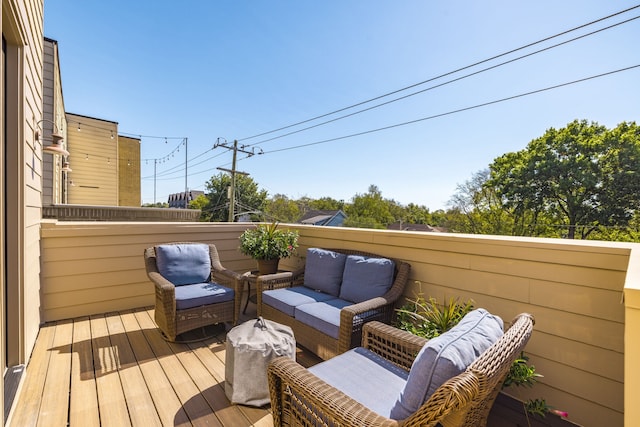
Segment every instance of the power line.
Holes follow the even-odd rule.
[[[344,115],[306,127],[254,143],[247,146],[253,146],[289,136],[346,118],[384,106],[434,89],[442,87],[450,84],[485,72],[517,61],[555,48],[598,33],[632,21],[640,18],[640,15],[591,32],[538,50],[479,70],[418,91],[381,103]]]
[[[421,122],[479,108],[504,102],[544,92],[579,83],[634,69],[640,67],[640,64],[624,68],[584,78],[551,86],[544,88],[491,101],[438,114],[396,124],[342,136],[304,144],[263,152],[267,154],[284,151],[311,146],[355,137],[378,132]]]
[[[463,67],[445,73],[394,91],[365,100],[340,109],[285,126],[265,132],[239,139],[237,141],[244,141],[273,133],[310,122],[363,105],[395,94],[433,81],[485,63],[553,39],[572,32],[625,13],[640,7],[640,4],[629,8],[570,29],[542,39],[508,51]]]

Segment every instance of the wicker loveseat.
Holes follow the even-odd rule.
[[[408,263],[374,254],[355,250],[310,248],[307,252],[305,267],[297,271],[268,276],[273,280],[257,280],[257,292],[258,314],[266,318],[291,327],[298,343],[324,359],[328,359],[360,344],[363,324],[375,320],[390,323],[394,310],[394,304],[403,293],[411,267]]]
[[[441,345],[445,334],[435,339],[434,348],[427,350],[427,340],[378,322],[367,323],[364,327],[361,348],[357,348],[307,369],[289,358],[277,358],[269,363],[268,376],[274,426],[306,425],[375,426],[486,426],[488,415],[512,363],[524,348],[533,330],[534,318],[525,312],[515,318],[510,328],[456,375],[448,378],[441,373],[459,361],[457,353],[451,353],[441,361],[441,356],[448,348]],[[438,355],[431,367],[419,363],[432,350]],[[458,331],[452,340],[457,343],[478,340]],[[419,399],[412,400],[408,394],[417,392]],[[417,374],[418,381],[409,386],[412,376]],[[412,410],[406,402],[416,405]],[[405,399],[405,404],[397,403]]]

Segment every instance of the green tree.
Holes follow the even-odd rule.
[[[345,211],[347,217],[343,226],[361,228],[374,228],[383,229],[394,220],[390,207],[391,203],[383,198],[381,193],[377,186],[371,185],[367,193],[363,194],[355,194],[350,205],[345,206]]]
[[[599,226],[626,226],[640,206],[640,137],[636,123],[623,123],[611,131],[597,123],[577,120],[560,129],[549,128],[543,136],[530,142],[526,149],[513,153],[508,153],[494,160],[490,167],[490,177],[486,184],[500,196],[504,207],[510,210],[521,223],[545,218],[566,227],[566,237],[575,239],[577,231],[582,239],[586,238]]]
[[[406,207],[403,208],[402,219],[404,222],[412,224],[422,224],[433,225],[433,219],[431,214],[426,206],[422,205],[418,205],[413,203],[409,203]]]
[[[336,200],[330,197],[321,197],[323,198],[313,200],[309,200],[308,206],[314,210],[343,210],[345,205],[344,200]]]
[[[206,206],[202,207],[201,221],[218,222],[227,222],[229,213],[229,189],[231,185],[231,177],[224,173],[219,173],[211,178],[206,184],[206,196],[208,200]],[[235,190],[235,197],[236,205],[234,211],[236,217],[241,214],[249,214],[252,220],[262,220],[264,208],[266,203],[267,191],[258,188],[258,185],[251,177],[243,175],[236,175]]]
[[[277,194],[267,200],[265,208],[265,214],[272,220],[287,223],[295,223],[300,217],[300,210],[296,201],[290,199],[285,195],[281,194]]]
[[[464,183],[457,186],[456,192],[448,202],[450,209],[447,227],[457,232],[476,234],[515,235],[523,235],[530,236],[550,233],[549,229],[541,229],[540,226],[546,222],[540,212],[525,210],[521,212],[514,208],[506,205],[493,187],[487,184],[490,174],[489,168],[474,173],[472,178]]]
[[[457,186],[456,191],[448,203],[452,210],[452,214],[450,218],[449,227],[457,232],[476,234],[512,234],[514,221],[508,210],[504,209],[500,198],[491,187],[485,185],[489,176],[489,169],[484,169],[473,174],[472,178]]]
[[[198,209],[202,211],[203,210],[207,207],[209,203],[209,199],[203,194],[200,194],[194,199],[190,202],[189,203],[188,208],[191,209]]]
[[[307,213],[312,210],[344,210],[344,201],[340,200],[336,200],[330,197],[323,197],[319,199],[312,199],[306,196],[299,199],[295,201],[299,209],[299,218]]]

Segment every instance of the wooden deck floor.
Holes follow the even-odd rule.
[[[56,322],[44,325],[41,329],[8,425],[17,427],[32,426],[201,426],[273,426],[269,409],[230,404],[224,392],[225,362],[225,329],[219,326],[216,337],[205,341],[186,344],[168,343],[162,338],[153,321],[153,309],[149,308]],[[297,356],[299,363],[308,366],[318,363],[318,358],[299,349]]]

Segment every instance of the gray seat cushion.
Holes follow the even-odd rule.
[[[405,386],[408,373],[385,359],[366,349],[360,347],[350,350],[335,357],[309,368],[308,370],[329,384],[343,392],[355,400],[382,416],[389,417],[393,406]]]
[[[418,354],[411,368],[407,383],[391,413],[391,419],[404,419],[413,413],[447,380],[461,373],[485,351],[503,335],[503,322],[498,316],[494,316],[484,309],[476,309],[467,314],[457,325],[445,333],[428,341]]]
[[[304,285],[309,288],[319,291],[324,292],[336,297],[339,295],[345,263],[347,256],[344,254],[328,250],[316,248],[309,248],[307,251],[307,257],[305,262]]]
[[[331,295],[313,290],[303,286],[296,286],[298,287],[284,288],[272,290],[267,290],[262,293],[262,302],[292,317],[294,316],[295,308],[301,304],[305,304],[332,299],[336,297]]]
[[[156,263],[159,273],[167,280],[176,286],[188,284],[203,283],[209,280],[211,269],[211,264],[208,245],[204,244],[168,244],[155,246],[156,258]]]
[[[339,339],[340,315],[341,309],[354,303],[336,298],[329,300],[299,305],[295,309],[295,316],[296,320],[313,328],[335,339]]]
[[[395,264],[392,260],[385,258],[380,258],[357,255],[348,255],[345,265],[339,298],[357,303],[384,295],[389,290],[393,283]]]
[[[196,307],[206,305],[230,301],[234,299],[234,290],[215,283],[200,283],[180,286],[175,287],[176,310],[182,310]]]

